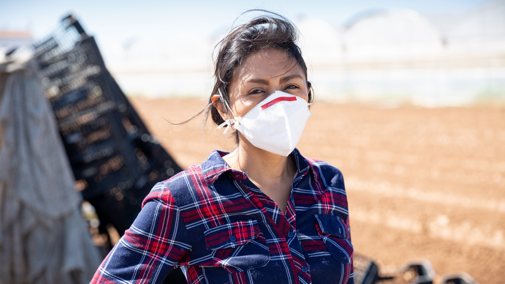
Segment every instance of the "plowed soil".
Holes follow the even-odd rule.
[[[344,173],[349,203],[353,242],[356,252],[372,257],[381,267],[399,266],[414,258],[425,258],[431,262],[438,276],[452,272],[465,271],[481,283],[505,283],[505,107],[427,109],[408,107],[393,109],[375,109],[370,107],[343,105],[316,102],[311,109],[312,113],[298,147],[303,155],[331,163]],[[215,126],[209,122],[203,132],[201,117],[183,126],[172,126],[165,120],[180,121],[187,119],[206,105],[205,101],[196,99],[150,99],[135,97],[130,99],[153,134],[183,168],[203,161],[213,149],[232,150],[235,142],[214,130]]]

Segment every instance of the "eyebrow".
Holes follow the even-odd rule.
[[[280,79],[280,83],[284,83],[291,80],[295,78],[298,78],[303,79],[302,76],[301,76],[297,74],[293,74],[283,77]],[[264,79],[260,79],[253,78],[248,80],[244,83],[256,83],[265,85],[269,85],[269,81]]]
[[[280,83],[284,83],[291,80],[295,78],[299,78],[303,80],[303,79],[300,75],[296,74],[293,74],[283,77],[280,79]]]
[[[269,81],[264,79],[259,79],[253,78],[248,80],[244,83],[256,83],[265,85],[269,85]]]

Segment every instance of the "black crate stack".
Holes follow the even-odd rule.
[[[52,106],[63,142],[76,180],[76,189],[80,191],[84,199],[90,201],[97,211],[102,224],[113,224],[121,235],[129,227],[140,210],[141,202],[156,182],[169,178],[181,170],[171,157],[152,136],[111,75],[107,70],[94,38],[87,35],[78,21],[71,15],[63,19],[61,26],[48,37],[34,45],[34,56],[39,64],[43,77],[42,82],[46,90],[46,95]]]

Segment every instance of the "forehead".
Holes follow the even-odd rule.
[[[232,82],[239,83],[251,78],[264,79],[269,80],[282,77],[282,75],[295,73],[306,79],[303,70],[296,60],[283,51],[275,49],[266,49],[268,50],[259,51],[249,55],[235,71]]]

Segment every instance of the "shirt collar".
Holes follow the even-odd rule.
[[[222,157],[228,154],[230,152],[221,151],[217,150],[213,150],[206,160],[202,164],[202,174],[206,183],[209,184],[214,182],[224,173],[230,171],[233,179],[243,180],[247,178],[246,174],[244,172],[232,169],[223,159]],[[299,151],[295,148],[291,154],[295,160],[295,164],[297,173],[305,175],[309,170],[310,166],[307,160],[301,155]]]
[[[295,148],[291,154],[294,157],[296,169],[299,174],[305,174],[309,171],[310,167],[310,165],[308,161],[302,156],[297,148]]]
[[[248,177],[242,171],[238,171],[233,169],[224,161],[222,157],[228,154],[230,152],[221,151],[217,150],[213,150],[206,160],[202,164],[202,174],[206,183],[209,184],[214,182],[224,173],[229,171],[232,173],[232,177],[236,179],[243,180]]]

